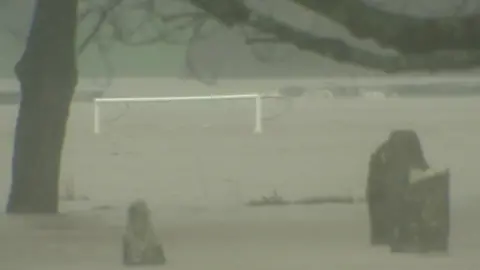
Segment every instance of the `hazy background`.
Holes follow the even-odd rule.
[[[261,49],[264,55],[272,53],[278,61],[271,63],[262,63],[254,58],[250,47],[246,45],[239,29],[228,30],[213,21],[206,29],[211,33],[209,38],[194,45],[192,49],[196,65],[206,74],[215,74],[221,77],[238,78],[267,77],[309,77],[313,76],[382,74],[382,72],[373,71],[352,65],[341,64],[309,52],[301,52],[287,45],[265,46]],[[108,54],[117,77],[139,76],[143,77],[158,76],[162,77],[181,76],[185,74],[184,66],[186,45],[168,45],[160,43],[151,46],[129,47],[116,43]],[[336,37],[342,38],[351,44],[383,54],[394,54],[392,50],[382,49],[370,40],[357,40],[351,37],[343,27],[283,0],[252,0],[248,2],[259,11],[269,14],[303,29],[307,29],[321,36]],[[0,8],[0,77],[13,77],[12,67],[18,59],[23,49],[23,40],[27,35],[34,0],[4,0]],[[367,1],[386,9],[430,16],[437,16],[476,11],[478,0],[463,1],[457,0],[436,0],[432,6],[431,1],[381,0],[369,0]],[[91,46],[79,59],[80,77],[96,77],[104,75],[103,65],[99,58],[95,46]],[[156,0],[161,3],[165,3],[165,8],[174,12],[184,7],[182,3],[169,0]],[[93,19],[83,23],[79,31],[79,42],[84,39],[90,28]],[[143,15],[139,12],[122,17],[127,24],[136,24]],[[103,34],[107,35],[109,29],[104,29]]]
[[[285,102],[270,100],[264,103],[265,116],[280,115],[264,122],[264,134],[253,135],[254,100],[236,101],[135,104],[128,106],[121,104],[101,105],[101,134],[93,135],[93,104],[75,102],[72,107],[63,159],[60,195],[64,195],[67,183],[74,183],[76,195],[88,197],[87,201],[61,202],[62,210],[72,214],[48,218],[0,217],[0,266],[10,270],[39,269],[120,269],[120,241],[124,226],[124,209],[130,201],[139,197],[147,200],[152,208],[158,233],[166,250],[168,261],[167,269],[319,269],[323,267],[330,269],[477,269],[480,244],[478,207],[480,195],[478,156],[480,149],[480,98],[403,98],[380,100],[353,98],[326,100],[318,92],[310,91],[289,107]],[[368,222],[365,205],[293,207],[250,209],[243,206],[245,202],[276,191],[289,200],[315,195],[364,195],[369,154],[396,128],[413,128],[419,133],[427,159],[434,168],[449,168],[452,173],[452,253],[446,256],[391,255],[386,248],[373,248],[368,245]],[[207,71],[225,77],[215,86],[175,79],[184,75],[185,46],[168,46],[161,44],[139,48],[131,48],[116,44],[110,54],[116,77],[108,89],[100,87],[105,96],[132,96],[226,94],[251,92],[268,93],[283,85],[302,84],[298,77],[315,76],[383,75],[357,66],[339,64],[316,55],[294,51],[289,61],[265,64],[256,61],[239,36],[218,26],[219,34],[196,47],[197,63]],[[0,88],[6,91],[16,91],[12,68],[23,50],[22,36],[27,32],[32,0],[12,0],[0,7],[0,75],[3,79]],[[394,53],[377,47],[370,41],[357,41],[348,36],[343,28],[292,7],[280,0],[251,2],[267,12],[269,3],[275,3],[274,14],[324,35],[340,36],[360,46],[383,53]],[[17,107],[14,103],[0,106],[0,165],[0,209],[4,209],[10,185],[10,164]],[[458,1],[415,1],[374,1],[378,4],[389,2],[385,7],[432,14],[447,14]],[[93,89],[92,78],[104,76],[102,65],[93,47],[78,59],[82,81],[78,91]],[[1,27],[6,26],[22,34],[18,40]],[[260,77],[262,81],[234,79]],[[444,86],[455,91],[458,86]],[[283,81],[271,80],[282,76]]]

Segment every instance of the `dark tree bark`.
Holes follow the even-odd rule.
[[[404,14],[395,13],[377,8],[368,4],[361,0],[291,0],[294,2],[305,7],[346,27],[354,37],[367,40],[371,38],[383,46],[395,49],[401,53],[424,53],[441,50],[480,50],[480,14],[460,15],[453,15],[449,17],[432,18],[420,17]],[[435,1],[430,1],[434,5]]]
[[[312,52],[340,62],[358,65],[366,68],[370,68],[384,71],[388,73],[393,73],[415,71],[431,71],[464,70],[471,69],[480,66],[480,51],[453,51],[431,52],[419,54],[389,55],[383,55],[349,45],[345,41],[334,38],[320,37],[278,21],[273,18],[264,16],[258,16],[248,24],[262,32],[272,34],[278,39],[278,42],[294,44],[298,49]]]
[[[197,7],[202,10],[207,11],[207,13],[221,22],[227,26],[231,27],[240,22],[244,22],[248,20],[251,13],[252,13],[250,9],[245,5],[243,0],[233,0],[223,1],[219,0],[215,1],[209,0],[191,0],[191,4]]]
[[[61,157],[70,105],[77,81],[75,35],[76,37],[77,9],[78,0],[37,0],[32,24],[25,51],[15,68],[16,73],[21,85],[21,100],[17,120],[12,167],[12,181],[9,199],[7,206],[7,213],[58,213],[58,186],[61,163]]]

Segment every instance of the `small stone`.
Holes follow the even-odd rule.
[[[151,218],[151,214],[149,208],[144,200],[137,200],[130,204],[127,213],[127,220],[126,231],[123,238],[123,263],[126,265],[162,265],[166,263],[166,259],[164,254],[164,250],[155,233]]]

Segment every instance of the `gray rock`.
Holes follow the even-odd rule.
[[[414,130],[395,130],[390,135],[388,139],[380,145],[371,156],[369,166],[369,174],[367,182],[367,199],[369,208],[371,244],[376,245],[381,244],[390,246],[392,252],[431,251],[446,251],[448,247],[449,221],[449,175],[448,171],[433,173],[424,156],[420,141]],[[419,173],[423,176],[421,181],[413,181],[412,177]]]
[[[450,220],[450,201],[449,196],[450,190],[450,174],[449,170],[441,170],[434,173],[429,173],[423,178],[414,182],[411,182],[406,192],[406,196],[405,200],[406,204],[405,211],[408,228],[407,233],[407,240],[401,248],[408,249],[419,252],[448,252],[449,244]]]
[[[130,204],[127,213],[127,220],[126,231],[123,237],[123,263],[126,265],[162,265],[166,263],[166,260],[163,248],[155,233],[151,218],[151,214],[149,208],[144,200],[137,200]]]

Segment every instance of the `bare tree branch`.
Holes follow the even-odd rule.
[[[11,26],[6,25],[5,28],[5,29],[11,36],[15,38],[15,40],[19,42],[24,43],[27,37],[26,35],[21,32],[23,31],[18,31],[16,30]]]
[[[95,44],[101,60],[106,69],[106,73],[107,77],[113,76],[114,69],[109,58],[110,45],[116,42],[129,46],[142,46],[160,43],[181,44],[188,45],[188,48],[197,41],[207,37],[203,31],[196,31],[195,29],[202,30],[202,26],[211,19],[210,15],[189,5],[189,1],[179,7],[187,10],[172,10],[167,8],[168,0],[161,1],[147,0],[130,1],[116,0],[111,0],[108,5],[100,5],[94,0],[90,1],[86,0],[86,7],[80,16],[84,20],[93,16],[99,17],[96,22],[79,48],[79,53],[84,52],[89,44]],[[194,73],[203,73],[193,67],[194,58],[191,50],[187,50],[186,61],[187,68]],[[182,41],[175,37],[179,33],[190,36]],[[101,31],[105,27],[108,31]],[[108,82],[112,78],[107,78]],[[203,77],[195,75],[198,78]],[[104,44],[106,40],[108,44]]]
[[[79,12],[78,17],[78,22],[81,23],[91,15],[94,11],[94,9],[88,8],[86,10]]]
[[[102,38],[133,46],[147,45],[159,42],[174,43],[182,43],[176,37],[177,33],[193,34],[183,42],[191,45],[206,35],[201,32],[208,16],[227,26],[240,25],[253,29],[262,35],[246,35],[246,44],[291,44],[300,49],[310,51],[343,62],[391,72],[444,69],[461,70],[479,66],[478,56],[480,49],[480,19],[478,14],[453,16],[444,18],[421,18],[410,15],[393,13],[367,4],[360,0],[290,0],[294,3],[306,7],[347,27],[357,38],[372,38],[385,46],[396,49],[403,55],[397,56],[389,56],[381,55],[357,48],[341,40],[321,37],[307,31],[303,31],[272,17],[257,14],[242,0],[184,0],[186,4],[191,3],[198,10],[164,13],[168,9],[166,2],[161,6],[160,1],[148,0],[129,1],[117,0],[103,1],[85,0],[89,5],[79,16],[82,22],[95,15],[99,16],[92,30],[79,46],[78,52],[83,53],[91,42],[100,43],[99,35],[106,35]],[[142,21],[134,26],[126,17],[137,11],[143,12]],[[190,71],[199,70],[192,68],[193,55],[187,54],[186,65]],[[104,44],[97,44],[100,53],[107,53],[109,46]],[[100,33],[102,27],[113,27],[113,33]],[[183,5],[184,1],[163,0],[171,3]],[[123,6],[124,10],[118,9]]]
[[[163,12],[167,9],[167,5],[173,2],[164,1],[163,6],[159,6],[160,1],[148,0],[142,0],[144,1],[126,2],[122,9],[109,17],[108,25],[113,28],[113,40],[129,46],[138,46],[149,45],[160,42],[171,43],[178,43],[173,36],[179,33],[184,33],[189,31],[201,20],[209,16],[200,10],[192,10],[168,12]],[[136,23],[129,19],[130,16],[138,12],[142,13],[140,22]],[[183,5],[188,6],[188,1]],[[187,39],[183,42],[186,43]]]
[[[108,17],[110,12],[117,7],[124,1],[122,0],[112,0],[110,4],[106,8],[102,8],[99,15],[99,18],[97,22],[94,26],[92,30],[82,43],[80,45],[78,49],[78,54],[82,54],[98,33]],[[81,20],[85,19],[90,13],[91,15],[91,9],[89,9],[89,11],[84,13],[85,15],[81,17]]]
[[[402,53],[427,53],[440,50],[480,50],[480,14],[459,15],[437,18],[425,18],[404,14],[400,14],[386,11],[370,5],[361,0],[290,0],[297,4],[303,6],[344,26],[356,37],[362,39],[374,39],[382,46],[392,48]]]
[[[282,41],[276,36],[269,33],[265,34],[255,29],[256,33],[250,34],[246,31],[244,31],[245,43],[250,46],[251,51],[255,59],[263,63],[272,63],[285,62],[292,59],[294,52],[299,50],[295,46],[288,42]]]
[[[376,54],[369,51],[354,47],[341,40],[331,38],[317,37],[308,32],[293,28],[292,26],[276,21],[272,18],[259,16],[257,19],[253,20],[250,24],[257,29],[269,33],[275,34],[278,39],[283,42],[290,42],[295,45],[300,49],[313,52],[330,58],[340,62],[357,64],[364,67],[382,70],[386,72],[418,71],[455,70],[470,69],[480,65],[480,52],[458,51],[446,51],[421,54],[414,54],[395,56],[388,56]]]
[[[176,14],[169,16],[167,16],[160,19],[165,23],[172,23],[175,21],[189,19],[184,22],[175,26],[169,31],[162,31],[161,29],[157,29],[157,33],[153,36],[148,37],[138,40],[134,40],[133,36],[138,32],[138,30],[148,23],[149,18],[145,18],[136,28],[135,30],[130,33],[126,33],[120,29],[118,24],[112,24],[116,29],[114,30],[116,34],[115,39],[120,42],[130,46],[139,46],[150,45],[161,42],[170,43],[174,43],[170,38],[173,33],[183,31],[194,28],[198,24],[203,20],[207,19],[207,15],[203,13],[195,12],[197,13]]]
[[[421,53],[413,53],[396,56],[388,56],[377,54],[352,46],[341,40],[330,38],[319,37],[307,31],[303,31],[285,23],[279,21],[274,18],[259,14],[255,14],[244,4],[243,9],[249,10],[249,21],[242,16],[237,23],[244,25],[248,25],[263,33],[272,34],[277,37],[280,42],[285,42],[293,44],[300,49],[313,52],[335,60],[340,62],[354,64],[369,68],[391,72],[413,71],[458,70],[462,70],[469,69],[480,66],[480,51],[461,50],[432,52],[428,51]],[[314,2],[319,3],[329,3],[329,5],[325,4],[333,14],[336,1],[341,2],[350,7],[349,3],[357,2],[360,0],[323,0]],[[384,19],[377,21],[381,25],[389,25],[384,22],[390,22],[391,18],[380,15],[369,14],[372,16],[379,16]],[[239,5],[238,0],[220,0],[232,4]],[[224,25],[231,25],[232,21],[230,18]],[[401,47],[404,42],[397,41]],[[203,6],[206,8],[216,8],[209,6]],[[189,0],[195,2],[200,0]],[[231,12],[227,10],[224,14]],[[212,12],[219,12],[217,9]],[[228,8],[228,4],[223,5]]]
[[[245,43],[250,46],[250,50],[257,61],[264,63],[273,63],[286,62],[293,59],[293,57],[298,50],[295,46],[287,42],[282,42],[274,34],[261,32],[252,27],[243,27],[243,34],[245,38]],[[262,14],[266,14],[273,17],[275,13],[275,6],[276,2],[263,1]]]
[[[224,1],[214,0],[193,0],[189,2],[195,6],[211,15],[211,16],[224,24],[229,27],[231,27],[238,23],[243,21],[247,21],[251,13],[251,10],[245,6],[244,0],[228,0]]]
[[[203,83],[208,84],[214,84],[217,80],[218,74],[211,74],[207,77],[204,70],[199,70],[196,68],[195,59],[193,51],[196,42],[197,42],[204,38],[202,31],[208,21],[208,17],[201,20],[194,26],[191,37],[189,39],[188,43],[189,45],[186,52],[185,59],[185,67],[188,74],[186,75],[192,77]]]

